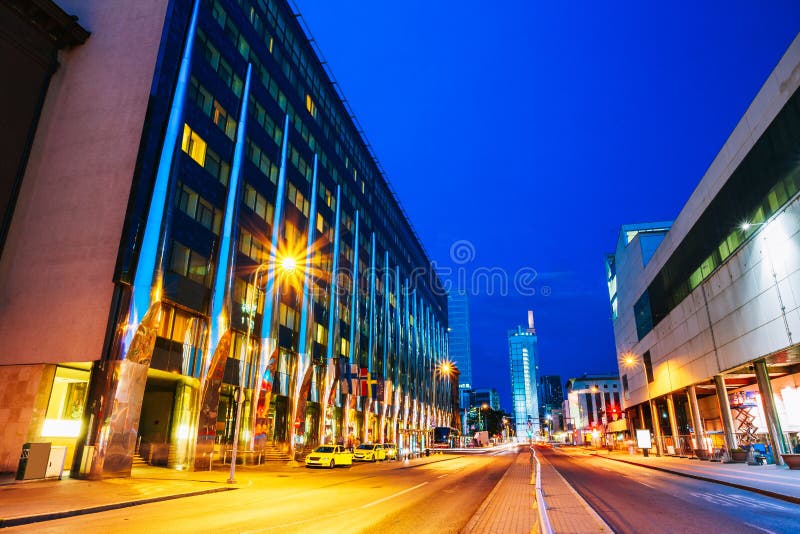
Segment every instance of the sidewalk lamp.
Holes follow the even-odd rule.
[[[646,387],[647,399],[651,417],[651,421],[653,425],[657,424],[656,419],[658,415],[657,415],[651,395],[649,387],[649,379],[647,375],[647,369],[643,360],[640,360],[631,353],[626,353],[623,357],[622,362],[625,367],[630,368],[638,366],[641,366]],[[656,439],[656,447],[657,455],[661,455],[662,453],[660,440]],[[642,421],[642,425],[644,425],[644,421]]]
[[[482,421],[481,430],[487,430],[486,412],[488,410],[489,406],[487,403],[483,403],[481,407],[481,412],[480,410]]]
[[[248,279],[248,288],[242,308],[246,316],[246,333],[244,345],[245,354],[240,366],[239,386],[236,390],[235,399],[237,405],[236,411],[233,442],[231,452],[231,465],[229,478],[226,483],[235,483],[235,472],[237,457],[241,418],[241,412],[245,397],[244,390],[244,377],[247,365],[246,360],[250,351],[250,344],[258,303],[258,287],[259,275],[266,268],[266,275],[276,278],[283,273],[289,274],[294,272],[297,267],[297,260],[293,255],[287,254],[274,259],[270,262],[259,264]],[[253,288],[251,292],[249,287]]]

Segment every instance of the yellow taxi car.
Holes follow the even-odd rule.
[[[392,443],[384,443],[383,446],[385,450],[387,460],[397,460],[397,448],[396,444]]]
[[[382,444],[377,444],[367,443],[359,445],[354,451],[353,458],[354,461],[368,461],[372,462],[386,460],[386,451]]]
[[[313,467],[315,466],[333,468],[338,465],[352,465],[353,461],[353,453],[346,449],[340,445],[322,445],[317,448],[306,456],[305,461],[306,467]]]

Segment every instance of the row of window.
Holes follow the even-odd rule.
[[[188,96],[191,101],[195,102],[202,112],[211,119],[214,124],[231,140],[235,140],[237,124],[237,122],[226,110],[219,101],[215,99],[209,90],[199,83],[196,78],[192,75],[188,91]]]
[[[185,124],[182,139],[181,147],[183,151],[224,185],[227,185],[230,173],[230,165],[208,146],[205,140],[187,124]]]
[[[222,217],[222,212],[212,204],[190,188],[184,184],[180,183],[178,185],[177,202],[178,208],[183,212],[217,235],[220,233]]]
[[[209,66],[217,73],[224,84],[229,87],[238,98],[241,98],[244,84],[241,78],[235,74],[231,66],[221,55],[219,51],[208,39],[204,32],[200,29],[197,29],[197,40],[201,45],[201,51]]]
[[[172,251],[169,266],[171,271],[210,288],[211,282],[211,271],[208,258],[177,241],[173,241],[172,246]]]
[[[267,201],[265,197],[259,193],[249,184],[245,183],[244,194],[244,204],[252,210],[270,226],[272,226],[274,215],[274,205]]]
[[[248,137],[247,136],[245,146],[245,157],[250,160],[258,170],[274,184],[277,184],[279,169],[262,150],[261,148]]]

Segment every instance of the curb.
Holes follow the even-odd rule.
[[[698,480],[714,483],[760,494],[777,499],[796,504],[800,504],[800,498],[787,495],[763,489],[736,483],[684,472],[657,466],[647,465],[627,460],[607,456],[595,455],[597,457],[650,469],[664,472]]]
[[[28,516],[16,517],[5,519],[0,518],[0,528],[24,525],[28,524],[72,517],[96,513],[118,509],[165,501],[235,490],[238,488],[230,487],[222,487],[218,488],[164,496],[109,504],[80,509]]]

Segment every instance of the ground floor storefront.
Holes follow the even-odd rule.
[[[668,394],[652,398],[650,402],[628,407],[629,435],[634,440],[636,429],[647,429],[651,432],[652,452],[665,455],[696,457],[712,460],[783,464],[785,454],[800,454],[800,369],[784,356],[776,355],[771,358],[762,358]]]

